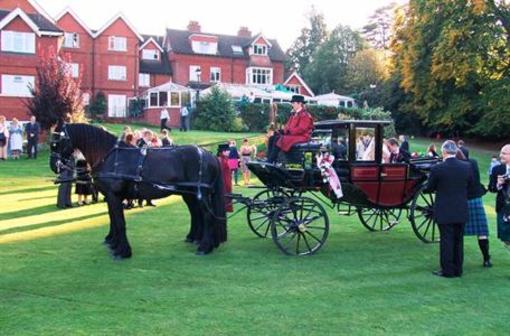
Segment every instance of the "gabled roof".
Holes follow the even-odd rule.
[[[145,48],[151,41],[156,45],[159,51],[163,53],[164,51],[162,47],[160,42],[157,41],[159,41],[161,37],[157,36],[142,35],[145,41],[140,47],[139,50],[141,50]]]
[[[333,92],[325,94],[315,96],[316,99],[321,100],[350,100],[354,101],[354,98],[337,94]]]
[[[86,32],[92,37],[94,37],[94,34],[90,29],[79,17],[70,7],[66,7],[55,19],[55,21],[59,21],[63,16],[67,14],[71,15],[74,19],[74,20],[78,22]]]
[[[40,14],[50,22],[53,24],[55,24],[55,20],[45,11],[43,7],[38,4],[35,0],[28,0],[29,4],[36,9],[39,13]]]
[[[269,47],[272,47],[272,43],[261,34],[263,33],[259,33],[259,34],[255,36],[255,39],[254,37],[249,45],[254,45],[257,40],[261,38],[264,40]]]
[[[313,96],[315,96],[314,95],[313,91],[309,88],[305,81],[300,77],[296,71],[294,71],[287,79],[284,83],[284,85],[288,85],[288,84],[292,78],[292,77],[296,77],[298,80],[307,91]]]
[[[218,37],[218,54],[214,55],[205,55],[215,57],[216,56],[232,58],[249,58],[249,54],[244,48],[252,43],[253,39],[252,37],[243,37],[227,35],[211,34],[203,34]],[[185,30],[167,29],[165,41],[170,41],[171,51],[177,54],[188,54],[193,55],[197,54],[193,50],[188,38],[195,33]],[[285,61],[285,55],[277,41],[271,39],[270,42],[272,46],[268,52],[268,56],[272,61],[281,62]],[[243,54],[238,54],[233,52],[232,46],[239,46],[243,48]]]
[[[190,88],[174,83],[170,81],[168,82],[160,85],[149,89],[146,91],[147,93],[151,92],[164,91],[168,91],[187,92],[192,91]]]
[[[139,73],[157,74],[172,76],[172,70],[169,62],[167,53],[162,51],[160,60],[156,61],[152,60],[144,60],[140,57],[140,68]]]
[[[123,20],[126,24],[137,37],[140,41],[144,42],[144,39],[122,13],[118,13],[118,14],[114,16],[100,29],[95,33],[94,37],[98,37],[100,35],[109,27],[115,22],[119,19]]]
[[[19,17],[39,36],[43,35],[62,35],[62,31],[44,16],[40,14],[28,14],[19,8],[12,11],[0,10],[0,29],[2,29],[9,23],[16,18]]]

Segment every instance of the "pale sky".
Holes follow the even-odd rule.
[[[53,18],[66,7],[70,6],[91,29],[99,29],[115,14],[122,12],[141,34],[152,34],[163,35],[165,28],[185,29],[190,20],[196,20],[201,24],[203,32],[236,35],[240,26],[247,26],[254,35],[261,32],[269,38],[276,38],[285,51],[299,35],[302,28],[307,24],[306,15],[312,5],[325,15],[327,25],[330,30],[339,24],[348,25],[355,29],[359,29],[367,22],[367,18],[378,8],[393,2],[402,3],[406,0],[356,0],[352,1],[338,0],[269,0],[247,1],[205,0],[201,1],[195,0],[182,1],[154,0],[137,1],[127,0],[36,0]]]

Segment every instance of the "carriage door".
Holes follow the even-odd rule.
[[[380,176],[380,163],[376,161],[376,145],[377,139],[376,126],[369,126],[363,127],[357,126],[351,132],[350,141],[352,141],[355,146],[351,146],[351,153],[354,157],[351,168],[351,180],[353,184],[363,191],[369,201],[373,203],[377,203],[379,198]]]

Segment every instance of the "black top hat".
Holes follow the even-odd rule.
[[[289,102],[293,103],[296,102],[305,104],[306,102],[304,98],[304,96],[300,95],[293,95],[291,101]]]
[[[229,150],[229,145],[227,144],[222,144],[218,145],[218,150],[217,148],[218,153],[222,153],[221,152]]]

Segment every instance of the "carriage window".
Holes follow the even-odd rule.
[[[349,140],[349,129],[338,128],[335,134],[331,141],[331,153],[335,156],[335,160],[348,160],[349,154],[348,146]]]
[[[356,128],[356,160],[361,161],[375,161],[375,128]]]
[[[310,140],[314,143],[320,144],[322,148],[323,147],[326,147],[329,151],[331,147],[331,130],[317,130],[312,134],[312,139]]]

